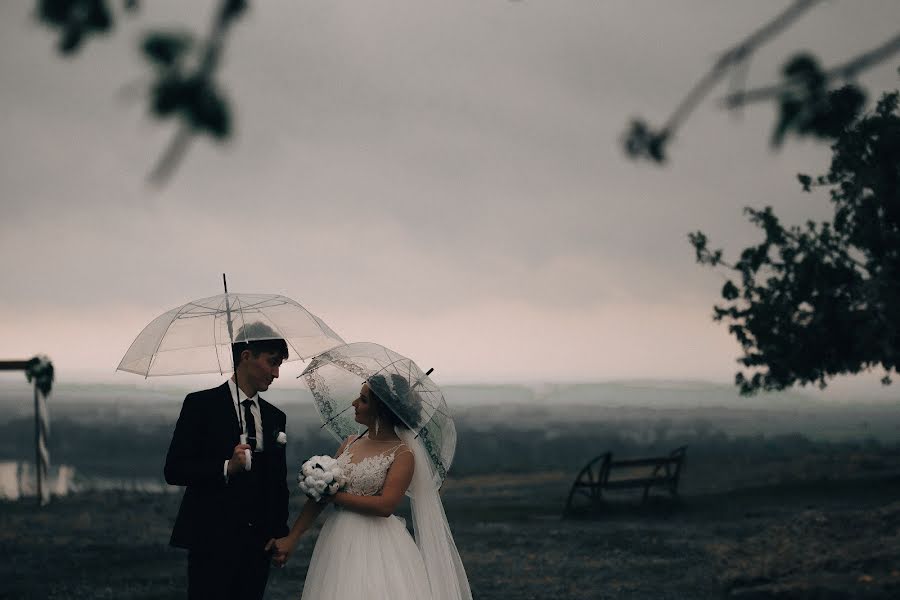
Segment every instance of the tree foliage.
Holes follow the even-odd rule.
[[[44,24],[59,30],[60,36],[58,44],[59,51],[66,55],[74,55],[91,36],[109,32],[113,24],[113,17],[110,8],[105,0],[40,0],[36,11],[39,18]],[[132,10],[137,6],[133,3],[127,3],[127,9]]]
[[[885,373],[882,382],[888,384],[900,361],[900,117],[897,91],[883,95],[872,113],[863,115],[840,129],[832,118],[815,130],[836,135],[829,173],[816,177],[798,175],[799,183],[806,192],[828,187],[834,216],[830,221],[785,227],[770,208],[745,210],[751,222],[759,227],[765,238],[758,244],[745,248],[733,265],[723,261],[723,250],[710,250],[707,236],[699,231],[689,236],[700,264],[724,267],[733,273],[720,292],[725,303],[714,307],[714,319],[725,322],[744,350],[738,362],[748,370],[736,374],[735,382],[744,394],[813,383],[823,387],[836,375],[857,373],[881,367]]]

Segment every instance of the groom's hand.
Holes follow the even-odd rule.
[[[229,460],[227,469],[229,477],[233,476],[238,473],[245,471],[245,465],[247,460],[245,450],[248,450],[252,447],[248,444],[239,444],[235,446],[232,457]]]
[[[293,546],[288,537],[276,539],[270,539],[265,547],[265,551],[271,554],[271,561],[274,566],[280,567],[284,567],[293,550]]]
[[[272,564],[278,567],[283,567],[285,562],[279,554],[277,547],[275,538],[271,538],[265,545],[264,550],[269,556]]]

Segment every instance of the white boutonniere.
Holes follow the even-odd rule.
[[[277,433],[275,440],[278,445],[282,447],[286,446],[287,441],[287,437],[285,431],[281,431]]]

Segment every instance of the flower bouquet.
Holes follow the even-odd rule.
[[[326,496],[333,495],[346,484],[346,476],[343,469],[337,460],[330,456],[313,456],[302,464],[298,476],[298,487],[305,494],[317,502]]]

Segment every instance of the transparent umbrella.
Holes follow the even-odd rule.
[[[292,299],[279,295],[227,293],[193,301],[167,311],[149,323],[133,342],[116,369],[149,377],[150,376],[215,373],[222,374],[233,369],[231,349],[232,343],[266,339],[281,338],[287,342],[290,351],[288,360],[306,359],[342,343],[342,338],[320,319]]]
[[[456,429],[441,390],[412,360],[376,343],[362,342],[336,346],[314,357],[301,375],[311,391],[317,408],[326,428],[340,441],[352,434],[360,433],[360,425],[353,419],[352,402],[358,397],[361,384],[368,383],[371,391],[394,412],[409,429],[417,434],[424,446],[434,467],[435,483],[440,485],[450,468],[456,448]]]
[[[292,299],[279,295],[228,293],[226,284],[224,294],[193,301],[167,311],[149,323],[133,342],[118,366],[118,370],[149,376],[218,373],[234,371],[232,343],[283,338],[289,346],[289,360],[306,359],[327,349],[343,343],[342,339],[321,320]],[[245,430],[241,411],[237,410],[240,429]],[[248,434],[241,434],[241,443],[246,443]],[[250,468],[250,453],[248,449],[246,468]]]

